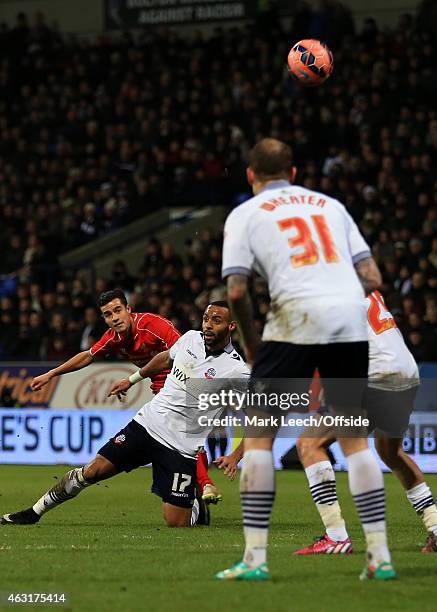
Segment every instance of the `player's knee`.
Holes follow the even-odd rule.
[[[165,520],[167,527],[174,528],[189,527],[190,523],[188,519],[184,516],[171,515],[169,516],[165,515]]]
[[[388,443],[388,441],[382,438],[375,438],[375,447],[379,456],[384,463],[389,467],[391,467],[396,464],[399,460],[399,448],[394,447]]]
[[[110,475],[112,470],[114,466],[107,460],[103,457],[97,455],[92,461],[83,468],[83,475],[86,481],[92,483],[96,483],[106,478]]]
[[[178,507],[168,503],[164,502],[163,507],[163,513],[165,522],[168,527],[174,528],[185,527],[189,527],[191,523],[191,508],[189,509]]]
[[[308,438],[299,438],[297,441],[296,446],[299,458],[302,463],[303,463],[310,459],[315,449],[314,439]]]
[[[83,475],[86,481],[91,483],[95,483],[99,481],[99,473],[96,467],[91,464],[86,465],[83,470]]]

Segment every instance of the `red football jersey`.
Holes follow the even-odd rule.
[[[171,322],[160,316],[150,313],[133,313],[133,334],[128,338],[124,338],[114,330],[108,329],[99,340],[91,347],[90,352],[93,356],[98,355],[102,357],[111,354],[118,353],[123,357],[139,367],[145,366],[156,354],[169,349],[178,340],[181,335]],[[151,388],[154,394],[158,393],[163,386],[167,375],[170,371],[165,371],[151,379]]]

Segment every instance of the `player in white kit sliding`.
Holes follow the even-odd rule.
[[[402,435],[408,426],[417,389],[420,382],[417,365],[406,345],[392,315],[388,310],[381,294],[376,290],[368,296],[369,382],[365,405],[370,421],[369,431],[375,430],[375,446],[381,458],[399,479],[413,508],[421,518],[428,533],[427,540],[421,552],[437,552],[437,508],[432,494],[419,467],[402,449]],[[331,427],[311,427],[304,430],[297,443],[298,452],[307,476],[312,496],[325,527],[325,534],[313,544],[295,552],[300,555],[325,554],[349,554],[352,550],[352,543],[348,535],[336,494],[335,474],[326,451],[335,438]]]
[[[290,147],[275,139],[263,139],[250,152],[247,176],[255,197],[233,210],[226,220],[223,256],[223,277],[227,279],[229,300],[234,317],[237,321],[249,363],[254,362],[250,379],[310,379],[316,367],[324,380],[330,410],[337,416],[361,415],[362,396],[365,385],[355,385],[355,393],[350,393],[350,385],[328,385],[328,379],[366,379],[368,371],[368,351],[365,294],[377,288],[381,282],[381,276],[369,248],[351,217],[341,203],[325,195],[292,184],[296,175]],[[270,577],[266,561],[268,526],[275,494],[274,471],[272,452],[273,437],[246,437],[244,443],[244,461],[240,484],[246,547],[242,561],[216,575],[218,579],[264,580]],[[382,473],[369,447],[363,427],[356,437],[346,437],[338,430],[337,436],[348,463],[350,488],[363,526],[367,543],[367,563],[361,577],[385,580],[395,577],[386,538],[384,483]],[[254,327],[247,281],[253,269],[268,280],[271,305],[261,345]]]
[[[208,421],[198,419],[202,415],[212,419],[219,416],[225,406],[208,406],[204,411],[200,411],[198,397],[192,393],[191,384],[195,388],[208,380],[218,379],[216,385],[222,388],[230,384],[229,379],[240,379],[244,382],[248,381],[249,369],[231,344],[231,335],[237,324],[230,319],[229,307],[226,302],[218,301],[209,305],[203,314],[202,331],[189,331],[177,340],[169,349],[156,355],[132,377],[113,384],[110,395],[124,394],[134,383],[170,369],[162,389],[151,401],[142,407],[131,422],[108,441],[89,464],[69,471],[30,508],[15,513],[2,515],[1,524],[36,524],[43,514],[77,495],[85,488],[100,481],[151,463],[153,468],[153,482],[152,491],[162,498],[164,518],[169,527],[187,527],[198,522],[202,503],[201,496],[195,493],[196,469],[196,456],[213,427]],[[207,507],[203,505],[203,524],[209,524]]]

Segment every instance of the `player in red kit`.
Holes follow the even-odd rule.
[[[178,340],[181,335],[171,322],[160,316],[150,313],[132,313],[131,309],[122,290],[118,289],[102,293],[99,298],[98,303],[103,317],[109,328],[97,342],[88,350],[80,352],[59,366],[33,379],[31,385],[32,391],[39,391],[54,377],[82,369],[91,363],[97,358],[117,353],[140,368],[149,362],[155,355],[170,348]],[[198,484],[202,493],[202,497],[206,503],[216,503],[222,498],[214,483],[210,478],[207,471],[208,463],[206,453],[202,452],[198,456],[196,475]],[[165,371],[151,378],[150,388],[156,395],[163,387],[168,371]]]

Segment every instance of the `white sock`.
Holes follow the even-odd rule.
[[[378,565],[383,562],[391,562],[387,541],[385,515],[385,492],[382,472],[373,453],[368,448],[347,457],[350,487],[366,538],[369,564]]]
[[[57,506],[76,496],[86,487],[92,485],[83,476],[83,468],[76,468],[66,473],[56,485],[55,485],[48,491],[34,504],[33,509],[40,516]]]
[[[327,535],[333,540],[338,542],[346,540],[349,537],[345,527],[345,523],[342,517],[341,510],[337,497],[335,475],[334,471],[330,462],[326,460],[315,463],[305,469],[312,497],[325,527]]]
[[[191,526],[195,526],[197,523],[199,515],[199,503],[197,499],[195,499],[193,504],[191,516]]]
[[[432,533],[437,536],[437,509],[431,490],[425,481],[416,486],[406,492],[407,498],[417,513],[422,519],[427,531]]]
[[[244,455],[244,461],[240,481],[240,492],[243,514],[244,533],[246,546],[243,561],[250,566],[254,567],[266,562],[268,531],[269,521],[275,495],[275,483],[273,457],[272,451],[257,449],[247,451]]]

